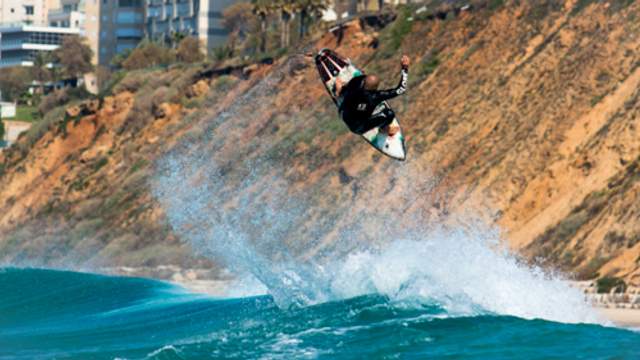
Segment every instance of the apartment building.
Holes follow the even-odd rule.
[[[15,66],[32,66],[35,58],[38,52],[51,52],[57,49],[61,45],[62,41],[65,36],[79,36],[79,29],[67,28],[59,28],[16,24],[14,25],[0,26],[0,68]]]
[[[49,0],[0,0],[0,24],[6,25],[25,24],[23,25],[45,26],[47,23],[47,17]]]
[[[240,0],[0,0],[0,27],[30,26],[64,28],[73,28],[79,30],[79,34],[87,38],[89,45],[94,53],[93,65],[109,66],[114,56],[137,46],[142,39],[146,37],[157,40],[169,41],[179,34],[198,37],[203,45],[210,49],[224,45],[228,35],[222,21],[224,8]],[[46,33],[56,33],[56,30],[50,30]]]
[[[135,48],[145,36],[144,20],[145,16],[145,0],[85,0],[84,7],[85,14],[84,33],[94,53],[94,64],[105,66],[109,65],[114,56],[128,50]]]
[[[228,35],[222,23],[222,13],[225,8],[239,0],[86,0],[82,1],[58,0],[62,3],[80,3],[77,9],[84,9],[84,34],[87,38],[90,46],[94,52],[94,64],[108,66],[113,57],[129,49],[133,49],[145,37],[156,40],[169,41],[177,34],[197,36],[208,50],[225,44]]]
[[[48,14],[48,25],[54,27],[68,27],[82,29],[84,28],[84,18],[85,20],[84,4],[84,0],[49,0],[50,2]]]
[[[222,23],[222,16],[224,9],[239,0],[146,0],[146,14],[145,25],[147,36],[152,39],[165,40],[170,40],[173,35],[177,33],[186,35],[197,36],[206,48],[210,49],[224,45],[228,34]]]
[[[202,0],[200,3],[200,10],[198,14],[198,37],[208,50],[221,46],[225,44],[228,36],[228,32],[223,25],[223,11],[229,6],[240,1],[236,0]]]
[[[146,16],[145,21],[146,31],[149,38],[157,40],[168,40],[172,33],[179,33],[193,35],[197,34],[197,16],[199,9],[199,1],[195,0],[146,0]]]

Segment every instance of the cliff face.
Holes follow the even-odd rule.
[[[188,67],[133,73],[121,81],[104,101],[55,116],[41,137],[33,130],[14,150],[5,153],[0,198],[3,260],[9,263],[103,265],[206,265],[169,229],[165,212],[152,195],[149,185],[157,171],[155,161],[172,152],[183,151],[215,163],[219,176],[230,179],[218,187],[221,205],[238,203],[239,192],[254,192],[256,201],[270,192],[262,185],[241,186],[249,168],[268,162],[267,169],[252,172],[266,183],[285,177],[288,192],[305,193],[308,204],[296,226],[314,232],[313,223],[329,224],[307,244],[291,240],[291,246],[311,255],[337,239],[355,220],[367,222],[368,207],[382,205],[405,216],[424,213],[426,222],[445,222],[454,215],[474,209],[488,222],[498,224],[511,247],[530,258],[586,278],[614,274],[640,286],[640,209],[637,202],[640,185],[640,21],[640,3],[627,1],[596,2],[547,0],[481,7],[442,19],[402,12],[396,21],[379,32],[352,22],[341,36],[327,34],[317,41],[316,47],[333,47],[391,86],[397,82],[399,55],[406,52],[414,59],[408,95],[393,102],[408,138],[409,160],[405,165],[386,159],[351,134],[341,122],[317,78],[314,67],[298,56],[255,68],[248,79],[215,75],[203,67]],[[185,143],[196,144],[184,151]]]

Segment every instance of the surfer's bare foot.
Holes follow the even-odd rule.
[[[399,126],[393,125],[386,125],[382,130],[388,134],[388,136],[392,137],[400,131],[400,130]]]
[[[340,78],[336,78],[335,85],[335,90],[336,96],[340,96],[344,85],[344,81]]]

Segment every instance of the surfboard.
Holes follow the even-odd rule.
[[[345,84],[355,77],[365,74],[350,62],[352,61],[341,56],[329,49],[321,49],[315,57],[315,63],[321,79],[325,87],[335,104],[339,108],[342,101],[340,97],[335,95],[335,83],[339,77]],[[397,126],[401,130],[392,136],[390,136],[379,128],[375,128],[361,135],[369,144],[382,153],[394,159],[402,161],[406,160],[406,153],[405,140],[398,119],[395,117],[391,124]],[[385,108],[391,108],[386,101],[374,109],[373,116],[385,110]]]

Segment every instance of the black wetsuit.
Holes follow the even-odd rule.
[[[401,74],[401,79],[399,85],[395,89],[370,91],[365,89],[365,80],[366,76],[355,77],[345,85],[342,90],[343,101],[340,107],[340,112],[345,122],[351,131],[358,134],[362,134],[376,127],[380,127],[389,125],[395,117],[394,111],[387,107],[382,111],[374,115],[373,113],[377,106],[386,100],[393,98],[406,92],[408,75],[408,68],[403,68]]]

